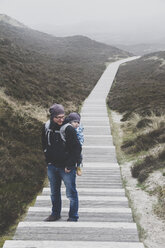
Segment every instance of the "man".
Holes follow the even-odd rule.
[[[67,126],[65,131],[66,137],[66,143],[61,138],[60,133],[60,129],[64,121],[64,109],[62,105],[58,104],[55,104],[49,108],[50,116],[50,120],[44,125],[42,133],[42,145],[48,167],[47,172],[50,183],[51,195],[52,207],[52,211],[51,215],[46,218],[45,221],[58,221],[61,217],[61,183],[63,179],[66,189],[66,195],[70,202],[69,219],[68,217],[67,221],[77,221],[79,217],[78,214],[78,194],[76,188],[76,164],[79,159],[81,151],[81,147],[77,137],[75,129],[71,125]]]

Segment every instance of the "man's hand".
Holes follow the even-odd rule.
[[[70,173],[71,169],[67,168],[65,168],[65,173]]]

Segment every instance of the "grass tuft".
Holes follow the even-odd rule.
[[[121,147],[122,151],[123,150],[127,153],[137,153],[143,151],[147,151],[152,148],[158,144],[165,143],[165,128],[163,127],[162,127],[155,130],[149,131],[148,133],[144,134],[137,135],[137,137],[132,140],[128,140],[124,142],[123,143]]]
[[[141,120],[137,123],[136,127],[140,129],[143,128],[150,126],[152,124],[152,120],[147,118],[145,118]]]
[[[143,160],[136,162],[135,162],[131,168],[131,172],[133,177],[136,178],[138,178],[138,181],[141,183],[145,181],[148,177],[150,173],[161,168],[164,168],[165,166],[165,161],[164,159],[160,159],[162,158],[162,153],[164,156],[165,150],[164,150],[161,152],[155,157],[150,155],[145,157]]]

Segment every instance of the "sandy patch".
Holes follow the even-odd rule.
[[[160,171],[156,171],[150,175],[148,179],[146,180],[145,185],[146,187],[147,185],[147,190],[152,191],[154,191],[157,187],[161,186],[165,186],[165,176],[163,176],[163,172],[165,172],[165,169],[164,169]]]
[[[120,123],[122,121],[120,121],[122,118],[123,117],[122,114],[120,114],[114,111],[111,111],[111,115],[114,122],[116,123]]]
[[[165,242],[165,222],[160,219],[154,214],[153,209],[153,205],[157,203],[157,197],[155,196],[151,196],[143,190],[142,190],[138,187],[137,186],[137,180],[133,178],[132,177],[130,170],[132,163],[126,163],[122,165],[121,166],[121,171],[124,181],[126,181],[126,189],[129,199],[130,197],[131,202],[131,206],[134,214],[135,220],[140,226],[144,231],[144,234],[142,230],[141,236],[142,234],[141,240],[147,248],[164,248]],[[153,174],[151,178],[154,178]]]
[[[161,67],[165,65],[165,60],[162,58],[156,56],[152,56],[152,57],[145,59],[143,60],[145,61],[152,60],[156,61],[154,60],[157,60],[161,62],[160,68]]]
[[[157,56],[154,56],[144,59],[144,61],[153,60],[159,60],[161,59]]]

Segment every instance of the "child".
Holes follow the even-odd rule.
[[[75,128],[79,142],[80,142],[81,146],[83,145],[84,141],[83,129],[84,129],[80,124],[80,118],[81,118],[79,114],[75,112],[71,113],[70,113],[68,117],[68,120],[71,125]],[[82,153],[80,159],[80,160],[77,164],[77,175],[81,176],[82,174],[82,172],[80,166],[82,163]]]

